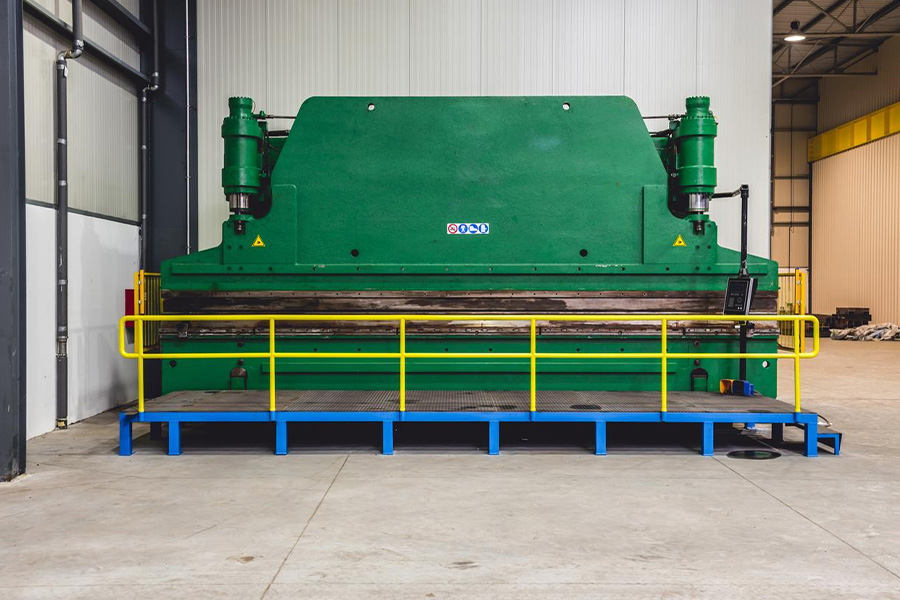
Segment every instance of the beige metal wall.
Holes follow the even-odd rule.
[[[816,106],[809,104],[793,104],[781,103],[775,105],[773,111],[773,197],[771,258],[776,260],[781,268],[808,268],[809,242],[809,186],[811,173],[807,159],[807,140],[816,133]]]
[[[874,322],[892,321],[900,324],[900,225],[900,135],[894,135],[852,150],[813,163],[813,231],[812,310],[817,313],[830,314],[839,306],[870,307]]]
[[[198,108],[199,246],[204,249],[219,244],[227,209],[220,186],[222,151],[219,126],[227,111],[228,96],[253,96],[259,107],[276,114],[294,114],[305,99],[314,95],[629,95],[645,114],[667,114],[681,110],[686,96],[711,95],[713,109],[720,121],[717,160],[721,190],[734,189],[744,182],[751,186],[749,251],[769,256],[769,142],[771,66],[771,3],[762,1],[718,0],[198,0]],[[719,225],[721,244],[734,248],[739,247],[740,212],[737,200],[715,202],[712,215]],[[653,128],[665,127],[665,121],[650,123]]]
[[[138,222],[138,133],[137,120],[138,102],[135,86],[87,55],[69,62],[68,101],[69,121],[69,205],[73,209],[133,222]],[[26,153],[26,197],[33,202],[55,205],[55,56],[66,47],[66,42],[26,15],[24,23],[24,66]],[[139,67],[139,53],[130,35],[89,2],[84,2],[84,31],[86,36],[132,66]],[[71,22],[71,6],[69,2],[54,0],[40,0],[45,8],[67,22]],[[138,4],[131,0],[125,7]]]
[[[900,36],[895,36],[885,42],[874,56],[859,63],[852,69],[860,72],[877,70],[877,77],[827,78],[820,81],[819,132],[826,131],[891,104],[900,101]]]
[[[813,233],[811,287],[813,312],[830,315],[838,306],[862,306],[871,308],[874,321],[891,321],[900,323],[900,211],[900,135],[894,135],[813,163]],[[820,84],[820,101],[818,107],[818,131],[825,131],[884,107],[900,100],[900,36],[895,36],[884,43],[872,60],[859,66],[859,70],[866,71],[877,68],[878,76],[824,79]]]

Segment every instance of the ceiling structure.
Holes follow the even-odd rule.
[[[868,59],[874,55],[882,43],[894,35],[900,35],[900,0],[775,0],[773,11],[773,26],[772,71],[773,95],[781,98],[815,95],[817,80],[828,77],[862,77],[874,74],[874,61]],[[797,42],[787,42],[783,39],[790,33],[794,21],[799,22],[799,29],[807,39]]]

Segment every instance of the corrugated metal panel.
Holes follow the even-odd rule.
[[[697,47],[698,41],[697,0],[629,0],[625,5],[625,17],[624,21],[625,41],[624,94],[634,99],[643,114],[650,115],[669,114],[683,109],[685,97],[697,94]]]
[[[772,237],[772,253],[771,258],[777,262],[780,268],[808,268],[808,234],[809,228],[805,226],[799,226],[789,227],[774,227],[774,233]]]
[[[83,21],[84,35],[133,67],[139,68],[140,64],[139,50],[131,35],[110,17],[90,2],[83,2]],[[71,17],[72,13],[71,0],[33,0],[38,4],[70,25],[72,21]],[[130,0],[122,4],[134,14],[138,14],[140,0]]]
[[[409,94],[414,95],[479,95],[481,88],[481,0],[452,0],[444,2],[434,2],[430,0],[410,0],[410,35]]]
[[[768,255],[768,145],[771,21],[767,5],[733,0],[455,0],[444,2],[425,0],[318,0],[249,2],[198,0],[200,248],[216,246],[227,210],[219,187],[221,148],[219,127],[228,94],[250,95],[271,112],[294,113],[304,98],[316,94],[468,95],[627,94],[635,98],[644,113],[681,111],[686,96],[710,92],[716,113],[722,117],[718,157],[722,189],[746,182],[752,185],[751,251]],[[739,243],[737,202],[722,201],[713,208],[720,221],[720,242],[733,248]],[[748,78],[759,91],[750,93]]]
[[[900,36],[895,36],[884,43],[880,48],[874,60],[878,73],[877,77],[864,77],[824,79],[820,81],[819,124],[819,132],[828,130],[886,106],[900,101]],[[859,70],[869,70],[870,67],[861,66]]]
[[[267,26],[267,61],[268,75],[266,84],[268,101],[265,109],[273,114],[295,114],[304,100],[310,96],[338,94],[339,36],[337,3],[330,0],[309,0],[298,2],[291,0],[271,0],[266,4]]]
[[[553,95],[554,5],[553,0],[484,0],[481,32],[482,46],[481,79],[481,94],[486,95]]]
[[[624,0],[556,0],[554,27],[554,67],[553,90],[554,94],[619,95],[624,94],[625,47]]]
[[[72,208],[134,221],[138,221],[138,162],[137,99],[132,84],[121,79],[102,64],[87,56],[69,63],[69,201]],[[28,198],[47,203],[55,203],[55,79],[54,60],[63,43],[30,19],[26,19],[24,26],[25,123],[26,127],[26,194]]]
[[[221,243],[221,223],[228,218],[228,210],[221,187],[221,175],[223,148],[220,132],[221,121],[228,114],[227,99],[232,96],[251,96],[261,106],[270,111],[268,100],[267,59],[270,54],[281,50],[271,47],[266,38],[266,13],[268,5],[250,0],[217,0],[213,2],[198,2],[197,45],[197,78],[198,108],[197,112],[198,144],[197,170],[198,176],[198,249],[208,248]]]
[[[716,161],[719,190],[733,190],[745,183],[750,186],[748,247],[751,254],[768,256],[770,244],[770,147],[769,126],[771,115],[771,4],[766,2],[748,2],[744,0],[699,0],[697,4],[697,23],[695,29],[686,31],[684,36],[675,35],[670,43],[687,45],[686,56],[690,55],[692,32],[696,34],[697,81],[695,88],[690,88],[687,81],[676,89],[679,95],[705,95],[711,97],[711,107],[720,122],[716,144]],[[719,224],[719,244],[734,249],[740,248],[740,202],[736,200],[713,200],[710,216]],[[680,32],[682,24],[672,23],[674,32]],[[677,96],[673,100],[681,108],[684,101]]]
[[[410,88],[410,0],[339,0],[339,94],[344,95],[408,95]]]
[[[815,313],[831,313],[839,306],[863,306],[871,308],[874,322],[900,322],[900,240],[896,233],[900,227],[900,135],[895,135],[813,163],[813,255],[812,308]]]

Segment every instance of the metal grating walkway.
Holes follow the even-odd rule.
[[[327,390],[276,391],[276,405],[279,412],[386,412],[399,410],[399,393],[395,391]],[[529,412],[529,391],[524,391],[407,391],[406,412]],[[537,396],[537,411],[545,412],[658,412],[660,408],[660,392],[604,391],[538,391]],[[267,412],[269,408],[269,391],[177,391],[146,401],[145,412]],[[690,413],[794,413],[794,405],[764,396],[741,397],[702,392],[685,392],[669,391],[668,396],[668,411]]]

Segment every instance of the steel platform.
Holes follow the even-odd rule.
[[[162,423],[169,425],[169,455],[181,454],[180,424],[186,422],[273,422],[275,426],[275,453],[280,455],[288,453],[287,422],[382,422],[382,452],[393,455],[393,429],[396,422],[484,422],[488,424],[489,454],[499,454],[501,422],[594,422],[596,434],[595,454],[606,455],[606,423],[611,422],[662,422],[697,423],[702,425],[702,452],[706,457],[713,454],[714,423],[771,423],[773,439],[781,439],[785,423],[804,429],[805,455],[816,456],[818,447],[817,414],[806,411],[795,413],[793,405],[765,396],[740,397],[701,392],[667,392],[668,412],[661,412],[659,392],[581,391],[537,391],[537,411],[531,412],[529,391],[407,391],[405,412],[399,411],[399,393],[395,391],[329,390],[276,391],[276,412],[269,411],[269,391],[177,391],[146,401],[143,414],[132,407],[120,413],[120,455],[132,455],[132,423],[150,423],[156,435]]]

